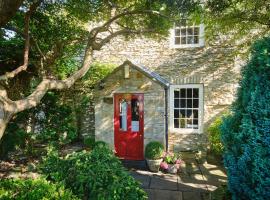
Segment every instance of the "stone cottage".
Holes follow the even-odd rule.
[[[158,41],[143,37],[138,37],[132,40],[127,41],[123,38],[116,38],[100,51],[94,53],[95,60],[121,65],[98,84],[95,96],[95,134],[96,140],[102,140],[109,143],[119,157],[129,159],[140,160],[144,158],[144,149],[146,144],[151,141],[160,141],[169,151],[207,151],[207,129],[210,123],[230,106],[234,98],[240,75],[240,67],[233,53],[233,46],[227,45],[220,39],[209,41],[204,36],[204,25],[183,26],[177,25],[170,31],[169,38]]]

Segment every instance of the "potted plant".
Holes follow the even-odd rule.
[[[180,154],[170,153],[166,153],[160,166],[161,166],[161,167],[164,171],[172,174],[176,174],[179,171],[181,163],[183,163],[183,161],[179,158],[181,157]]]
[[[149,167],[150,171],[157,172],[158,172],[160,167],[160,163],[162,162],[163,158],[162,158],[164,150],[164,147],[160,142],[156,141],[152,141],[146,145],[145,151],[145,155],[147,163]]]

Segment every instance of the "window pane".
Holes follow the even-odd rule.
[[[199,35],[199,27],[194,27],[194,35]]]
[[[179,94],[181,93],[177,90],[175,90],[174,93],[174,98],[179,98],[181,96]]]
[[[182,38],[184,36],[186,36],[186,28],[182,28],[181,30],[181,34]]]
[[[132,121],[131,123],[132,131],[135,132],[139,131],[139,100],[137,99],[132,99],[131,102],[131,107]]]
[[[199,37],[198,36],[194,36],[194,44],[199,44]]]
[[[186,98],[186,89],[181,89],[180,92],[181,96],[179,97],[183,98]]]
[[[193,99],[193,108],[198,108],[199,106],[199,100],[197,99]]]
[[[193,28],[187,28],[187,33],[189,36],[193,36]]]
[[[180,110],[180,118],[185,118],[186,116],[186,112],[185,111],[187,110],[181,109]]]
[[[186,37],[181,37],[181,44],[186,44]]]
[[[192,110],[191,109],[187,109],[187,118],[191,118],[192,116]]]
[[[198,129],[198,119],[193,119],[193,127],[194,129]]]
[[[175,44],[180,44],[180,37],[175,37]]]
[[[180,29],[175,29],[175,36],[180,36]]]
[[[192,99],[187,99],[187,108],[192,108]]]
[[[194,44],[194,41],[193,36],[189,36],[187,42],[189,44]]]
[[[192,121],[194,120],[190,119],[187,119],[187,128],[192,128]]]
[[[178,109],[174,109],[174,118],[179,118],[179,110]]]
[[[174,108],[179,108],[179,99],[174,99]]]
[[[192,98],[192,88],[188,88],[187,91],[187,98]]]
[[[198,119],[193,119],[193,123],[194,125],[198,125]]]
[[[193,110],[193,118],[198,118],[198,110]]]
[[[199,117],[199,88],[180,88],[180,90],[175,90],[174,93],[174,102],[175,106],[174,113],[173,113],[175,122],[177,127],[187,129],[198,129]]]
[[[198,88],[194,88],[193,91],[193,98],[198,98],[199,96],[199,89]]]
[[[119,117],[120,125],[120,129],[124,131],[127,131],[127,102],[124,100],[120,102],[120,112]]]
[[[139,121],[139,101],[136,99],[132,99],[131,102],[132,116],[132,121]]]
[[[180,99],[180,107],[182,108],[186,108],[186,101],[188,100],[184,99]]]
[[[180,119],[180,128],[185,128],[186,126],[186,120],[184,119]]]
[[[179,119],[174,119],[174,128],[179,128]]]

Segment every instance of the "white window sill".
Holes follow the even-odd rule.
[[[204,45],[200,44],[190,44],[186,45],[171,45],[170,48],[173,49],[178,49],[193,48],[197,48],[204,47]]]
[[[169,130],[170,133],[183,134],[201,134],[202,132],[198,129],[183,129],[185,128],[181,129],[173,128]]]

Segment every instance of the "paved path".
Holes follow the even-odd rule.
[[[140,170],[131,170],[130,172],[132,176],[142,184],[142,188],[148,193],[149,200],[209,200],[209,192],[213,191],[221,184],[226,182],[226,176],[223,169],[219,166],[213,165],[206,163],[200,164],[194,159],[190,159],[185,162],[186,163],[183,167],[182,172],[176,175],[160,173],[153,173],[148,171]]]

